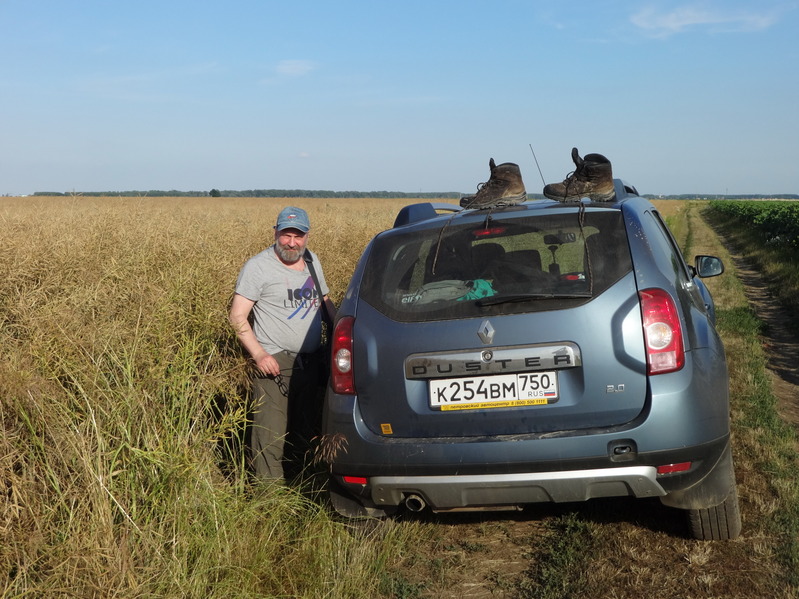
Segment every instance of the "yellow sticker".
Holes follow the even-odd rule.
[[[390,435],[394,433],[392,429],[391,424],[387,423],[382,423],[381,425],[381,429],[382,433],[386,435]]]
[[[548,398],[536,398],[534,399],[527,399],[479,403],[451,404],[445,404],[440,406],[441,411],[449,411],[488,408],[496,408],[541,405],[548,405]]]

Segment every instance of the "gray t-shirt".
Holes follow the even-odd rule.
[[[321,315],[322,297],[329,292],[319,260],[315,254],[306,249],[311,254],[323,296],[318,293],[307,265],[303,271],[294,270],[284,265],[276,255],[273,245],[248,260],[240,272],[235,289],[236,293],[255,302],[253,309],[253,329],[257,339],[264,349],[271,354],[284,350],[300,353],[317,351],[321,344]]]

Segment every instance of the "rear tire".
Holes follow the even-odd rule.
[[[709,477],[703,484],[712,486],[717,485],[725,485],[729,490],[727,496],[720,504],[706,508],[691,508],[687,510],[689,528],[693,538],[703,540],[730,540],[738,537],[742,528],[736,480],[731,450],[729,444],[714,474]]]
[[[734,482],[728,498],[718,505],[710,508],[688,510],[688,521],[691,534],[693,538],[703,540],[730,540],[738,537],[742,528],[738,498],[737,489]]]

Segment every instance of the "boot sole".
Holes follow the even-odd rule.
[[[493,201],[482,203],[473,203],[459,204],[466,209],[477,209],[500,208],[518,204],[527,200],[527,192],[513,196],[504,197]],[[462,198],[460,202],[464,202]]]
[[[578,201],[587,196],[591,201],[598,202],[605,202],[615,200],[615,191],[604,193],[597,193],[579,194],[563,196],[552,194],[544,194],[547,198],[563,202]]]

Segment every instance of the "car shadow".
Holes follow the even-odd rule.
[[[569,516],[574,516],[586,522],[601,524],[616,524],[627,523],[653,532],[684,539],[690,538],[684,511],[665,506],[657,499],[639,499],[622,497],[604,499],[593,499],[585,502],[565,503],[548,503],[528,504],[517,510],[509,511],[459,511],[433,512],[429,510],[415,513],[405,510],[398,514],[398,518],[423,522],[452,525],[497,522],[526,522],[537,521],[543,525],[550,521]]]

